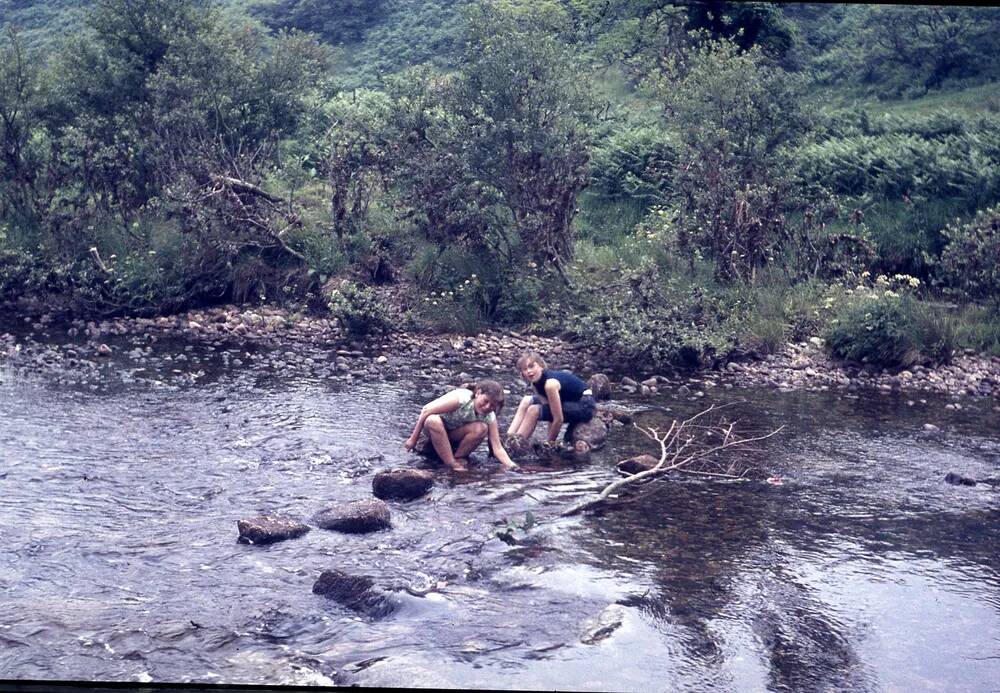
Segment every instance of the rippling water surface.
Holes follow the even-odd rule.
[[[979,478],[1000,476],[1000,427],[989,403],[969,403],[960,411],[944,411],[944,400],[922,402],[875,394],[852,399],[831,395],[712,390],[700,401],[663,395],[639,420],[650,425],[719,402],[746,399],[736,410],[747,430],[786,429],[752,454],[785,484],[725,483],[683,478],[662,483],[656,493],[581,518],[554,520],[558,513],[613,479],[613,462],[649,448],[649,442],[628,428],[613,429],[610,446],[585,467],[502,474],[482,460],[465,479],[439,472],[431,495],[410,503],[392,503],[392,530],[358,537],[315,529],[300,539],[263,547],[236,543],[236,519],[268,512],[304,519],[334,502],[370,497],[371,477],[380,469],[421,464],[401,446],[425,396],[449,381],[337,385],[310,378],[286,379],[254,366],[232,367],[195,348],[194,358],[206,375],[181,386],[150,379],[90,389],[0,369],[0,673],[0,678],[616,690],[728,689],[735,690],[997,690],[1000,668],[1000,490],[948,486],[942,480],[948,470]],[[317,575],[328,567],[368,576],[398,593],[399,609],[383,619],[366,618],[310,592]],[[511,547],[491,537],[501,519],[522,519],[530,510],[540,522]],[[941,426],[937,434],[923,432],[926,421]]]

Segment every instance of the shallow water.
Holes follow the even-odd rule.
[[[733,410],[745,432],[786,428],[749,455],[785,483],[728,483],[681,477],[660,484],[656,492],[581,518],[555,520],[557,514],[614,479],[613,462],[652,446],[633,429],[614,428],[610,444],[588,466],[530,473],[499,473],[484,458],[460,480],[440,470],[430,496],[410,503],[391,503],[393,530],[358,537],[315,529],[300,539],[262,547],[236,543],[236,519],[269,512],[307,519],[332,502],[370,497],[372,475],[380,469],[421,464],[401,446],[426,393],[449,385],[447,376],[436,382],[334,383],[311,377],[284,378],[265,365],[234,366],[217,354],[193,347],[186,362],[160,364],[122,380],[123,362],[109,364],[94,390],[0,367],[0,581],[0,678],[588,690],[665,690],[715,687],[732,690],[996,690],[1000,672],[1000,491],[945,485],[948,470],[979,478],[1000,476],[1000,428],[990,403],[967,401],[962,411],[945,411],[943,400],[883,395],[844,396],[713,389],[701,400],[660,396],[638,420],[654,425],[717,403],[743,399]],[[317,575],[328,567],[371,576],[383,587],[397,589],[398,610],[383,619],[368,619],[310,592]],[[491,537],[502,519],[522,520],[530,510],[541,523],[509,546]],[[620,625],[595,643],[585,636],[601,614]],[[926,421],[942,427],[935,435],[921,430]],[[401,589],[435,589],[422,598]]]

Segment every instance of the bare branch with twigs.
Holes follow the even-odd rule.
[[[730,405],[714,405],[684,421],[674,420],[663,434],[656,428],[633,425],[645,435],[657,442],[660,448],[660,457],[656,464],[648,469],[610,483],[595,497],[580,503],[560,514],[564,516],[574,515],[601,504],[622,489],[650,479],[662,476],[670,472],[676,472],[725,479],[743,479],[752,467],[746,466],[742,468],[732,462],[725,465],[714,460],[720,453],[734,447],[743,446],[770,438],[782,430],[783,426],[761,436],[739,438],[734,434],[735,422],[723,423],[712,427],[694,423],[704,416]],[[717,437],[722,441],[716,444],[709,440]]]

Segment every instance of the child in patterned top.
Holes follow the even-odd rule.
[[[456,471],[466,471],[467,465],[466,457],[488,437],[493,454],[505,469],[516,467],[501,443],[496,414],[503,408],[504,393],[500,384],[492,380],[484,380],[474,384],[466,384],[434,400],[423,407],[412,433],[403,445],[408,450],[413,450],[417,445],[424,428],[434,450],[446,465]]]

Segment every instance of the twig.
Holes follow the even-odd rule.
[[[622,488],[674,471],[718,478],[733,479],[742,479],[747,470],[736,474],[735,462],[730,464],[722,471],[707,471],[703,469],[689,469],[694,464],[707,459],[726,449],[767,439],[784,430],[782,426],[764,435],[741,439],[733,437],[735,423],[731,423],[727,426],[713,427],[694,425],[695,421],[707,414],[735,403],[715,405],[681,422],[674,420],[666,433],[661,434],[657,428],[633,425],[645,435],[658,443],[661,451],[659,459],[653,467],[609,484],[600,491],[597,496],[574,506],[560,515],[564,517],[574,515],[602,503]],[[687,451],[696,441],[696,435],[689,433],[692,429],[702,432],[702,436],[719,435],[722,439],[722,443],[700,450]]]

